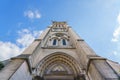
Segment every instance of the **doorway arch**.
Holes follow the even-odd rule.
[[[75,80],[82,72],[82,71],[79,64],[78,63],[73,57],[65,53],[57,52],[55,53],[53,53],[45,57],[41,60],[37,69],[39,76],[43,78],[41,79],[48,80],[59,80],[57,79],[62,80]]]

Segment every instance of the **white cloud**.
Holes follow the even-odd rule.
[[[36,10],[34,14],[35,14],[35,18],[40,18],[41,16],[38,10]]]
[[[32,19],[34,18],[34,13],[33,12],[29,10],[29,11],[24,12],[24,15],[29,18]]]
[[[24,12],[24,16],[29,18],[30,19],[37,19],[41,18],[41,15],[39,11],[37,10],[32,11],[34,10],[29,10]]]
[[[118,53],[115,51],[113,51],[113,54],[116,56]]]
[[[113,42],[117,42],[120,41],[120,26],[114,31],[112,40]]]
[[[41,31],[35,31],[31,32],[31,31],[27,29],[22,29],[24,30],[18,31],[19,36],[20,37],[16,40],[18,44],[24,47],[26,47],[36,38],[43,32]]]
[[[117,18],[118,24],[118,26],[113,33],[113,36],[112,41],[115,42],[120,42],[120,12]]]
[[[113,51],[113,55],[117,56],[115,57],[120,57],[120,12],[117,17],[118,27],[114,30],[113,35],[113,37],[111,41],[115,43],[116,47],[115,45],[115,50]]]
[[[120,26],[120,12],[117,18],[117,20]]]
[[[1,50],[0,55],[0,60],[8,59],[9,58],[17,55],[21,53],[22,49],[23,48],[19,48],[16,44],[9,42],[4,42],[0,41],[0,52]]]
[[[8,58],[19,55],[21,52],[33,42],[33,40],[39,36],[41,36],[39,35],[43,32],[41,30],[39,31],[31,31],[27,29],[22,29],[24,30],[18,31],[18,38],[16,39],[16,43],[8,42],[6,42],[0,41],[0,52],[1,50],[0,55],[0,60],[10,59]]]

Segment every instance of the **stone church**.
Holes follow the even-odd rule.
[[[69,25],[65,22],[59,22],[53,21],[51,26],[47,26],[49,27],[43,32],[39,38],[34,40],[32,44],[26,49],[24,50],[22,54],[16,57],[11,58],[9,62],[0,72],[0,80],[120,80],[120,66],[119,64],[115,62],[102,57],[97,55],[86,43],[82,38],[77,35]]]

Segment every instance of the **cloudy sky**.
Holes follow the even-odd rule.
[[[51,25],[51,21],[67,21],[68,23],[74,30],[78,34],[82,37],[97,54],[101,56],[120,63],[120,0],[33,0],[5,0],[0,0],[0,60],[4,60],[9,58],[15,56],[19,55],[31,42],[41,34],[43,30],[47,28],[47,26]]]

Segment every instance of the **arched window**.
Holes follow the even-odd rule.
[[[66,45],[66,40],[64,38],[62,41],[63,46],[64,45]]]
[[[53,41],[53,45],[56,45],[57,41],[55,38]]]

